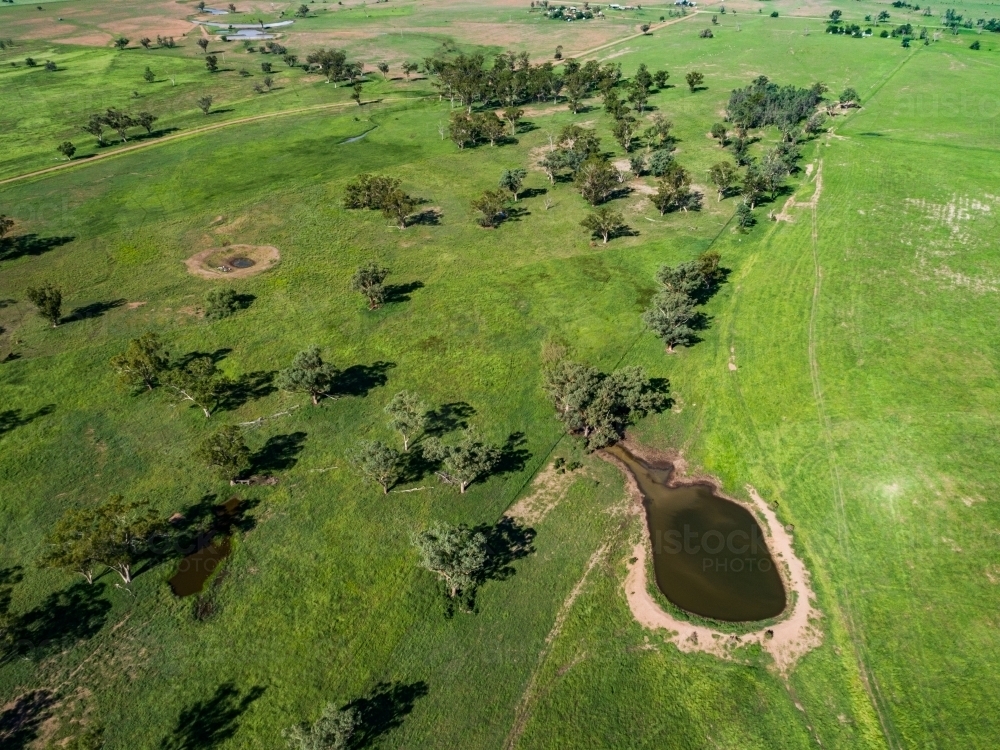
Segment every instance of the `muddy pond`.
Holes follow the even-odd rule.
[[[169,580],[169,584],[174,594],[179,597],[190,596],[201,592],[206,582],[231,551],[231,540],[229,535],[241,512],[241,499],[233,497],[223,504],[216,506],[213,511],[215,517],[209,528],[195,540],[195,549],[181,560],[176,573]]]
[[[658,588],[672,603],[689,612],[717,620],[738,622],[768,619],[779,615],[786,607],[786,594],[782,580],[768,549],[760,525],[748,509],[719,495],[707,484],[671,485],[672,466],[649,464],[618,444],[606,450],[625,464],[634,477],[643,496],[652,549],[655,578]]]

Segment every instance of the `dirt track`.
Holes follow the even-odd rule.
[[[0,180],[0,186],[62,170],[87,165],[103,159],[109,158],[140,149],[149,148],[180,139],[236,125],[249,123],[276,117],[319,111],[335,108],[356,106],[353,101],[348,103],[339,102],[273,112],[225,121],[195,128],[153,140],[146,141],[92,156],[86,159],[82,159]],[[382,102],[396,102],[411,99],[415,100],[429,97],[401,97],[381,99]]]

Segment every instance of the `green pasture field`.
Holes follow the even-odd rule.
[[[571,186],[530,170],[523,215],[493,231],[479,228],[469,202],[510,168],[527,167],[563,124],[588,123],[620,160],[599,100],[574,117],[563,104],[531,106],[516,144],[460,150],[438,133],[450,112],[425,79],[365,84],[365,107],[348,104],[349,91],[276,63],[281,90],[256,96],[260,54],[248,55],[255,78],[216,74],[221,120],[343,101],[347,105],[238,124],[0,186],[0,211],[18,222],[0,258],[0,355],[17,354],[0,366],[0,559],[4,568],[22,567],[8,609],[31,625],[36,647],[0,665],[0,730],[10,747],[52,747],[94,720],[106,726],[107,748],[279,748],[282,728],[317,717],[324,706],[391,691],[398,708],[369,746],[418,748],[808,748],[995,747],[1000,728],[993,707],[1000,697],[997,433],[1000,295],[997,54],[991,34],[946,36],[928,46],[827,36],[819,19],[794,18],[791,3],[721,17],[713,39],[698,39],[705,14],[596,52],[632,75],[639,63],[670,70],[672,85],[650,100],[676,127],[679,160],[705,192],[702,211],[659,215],[640,193],[613,202],[638,234],[595,244],[579,225],[588,208]],[[542,342],[565,340],[575,358],[607,370],[632,363],[670,381],[673,406],[635,426],[636,439],[658,448],[682,450],[693,470],[712,473],[736,496],[755,486],[789,525],[817,592],[824,641],[784,681],[754,647],[727,663],[707,654],[685,654],[633,620],[623,593],[625,563],[642,530],[616,470],[564,435],[540,387]],[[80,118],[104,106],[161,107],[161,126],[189,130],[209,120],[194,108],[209,76],[192,50],[116,50],[32,42],[66,71],[6,66],[30,47],[22,41],[0,61],[6,143],[0,179],[51,165],[58,141],[77,137]],[[45,536],[65,509],[95,504],[115,492],[188,517],[235,493],[249,500],[249,527],[207,589],[216,612],[204,621],[168,587],[177,559],[141,572],[127,591],[108,573],[92,585],[35,564]],[[802,169],[745,234],[730,221],[738,198],[717,201],[705,172],[725,154],[708,135],[733,89],[761,74],[783,84],[857,88],[864,105],[803,146]],[[503,471],[460,494],[428,475],[387,495],[358,479],[346,456],[359,439],[393,440],[382,408],[404,387],[436,405],[467,403],[470,423],[520,453]],[[362,373],[356,393],[313,407],[302,396],[259,389],[207,419],[159,391],[132,396],[115,388],[108,360],[150,329],[175,353],[212,352],[232,377],[272,373],[313,343],[338,367]],[[493,524],[556,456],[583,461],[553,510],[535,525],[534,553],[514,563],[515,574],[482,586],[475,613],[446,616],[439,587],[417,564],[409,535],[433,521]],[[709,249],[720,251],[729,280],[705,308],[711,322],[699,343],[670,355],[640,321],[660,265],[688,260]],[[288,412],[247,433],[251,450],[284,445],[274,487],[230,488],[191,456],[199,441],[217,427]],[[397,229],[379,214],[342,208],[344,186],[364,170],[390,174],[441,214],[440,224]],[[184,259],[225,242],[277,246],[279,266],[247,279],[210,281],[187,274]],[[392,269],[388,282],[411,287],[406,297],[373,312],[347,286],[354,269],[372,258]],[[414,6],[410,18],[442,32],[403,33],[401,60],[431,52],[448,36],[447,8]],[[53,330],[30,309],[24,289],[46,280],[62,286],[68,321]],[[217,323],[198,316],[206,294],[222,284],[255,297],[249,308]],[[306,19],[303,39],[318,39],[357,8]],[[12,723],[32,691],[43,691],[36,717]],[[682,82],[688,69],[705,73],[705,89],[692,94]],[[766,220],[793,193],[797,202],[787,222]],[[141,81],[145,64],[178,83]],[[507,11],[463,8],[455,13],[490,19]],[[759,154],[779,137],[769,129],[752,148]],[[392,18],[393,4],[368,8]]]

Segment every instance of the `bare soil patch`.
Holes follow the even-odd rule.
[[[209,248],[198,253],[184,261],[189,273],[207,279],[226,279],[243,278],[258,274],[274,266],[280,259],[280,253],[274,246],[228,245],[229,246]],[[238,263],[240,259],[249,259],[254,264],[241,268],[233,265],[234,260]]]
[[[508,509],[505,515],[527,524],[536,524],[540,522],[555,508],[565,495],[567,491],[580,473],[567,471],[559,473],[553,462],[536,476],[532,484],[531,493],[521,499]]]

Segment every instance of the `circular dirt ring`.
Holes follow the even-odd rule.
[[[243,278],[263,272],[274,266],[280,259],[280,254],[277,248],[272,246],[228,245],[229,246],[210,248],[200,252],[184,261],[189,273],[207,279],[226,279]]]

